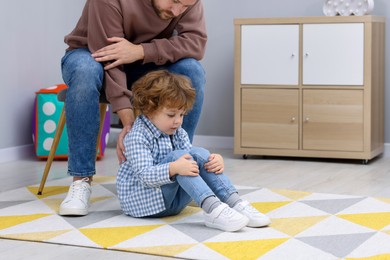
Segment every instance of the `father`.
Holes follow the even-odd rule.
[[[119,162],[123,162],[125,158],[123,154],[124,148],[122,141],[125,134],[130,130],[135,118],[130,100],[132,83],[149,71],[161,68],[190,77],[196,92],[196,100],[193,108],[184,119],[183,128],[188,132],[191,142],[202,110],[205,81],[205,73],[199,61],[204,55],[207,38],[203,8],[201,0],[87,0],[81,16],[74,30],[64,38],[69,47],[62,59],[62,73],[64,81],[68,86],[65,110],[69,145],[68,174],[74,177],[67,196],[60,206],[59,215],[87,215],[91,191],[91,184],[95,170],[96,143],[99,127],[99,96],[103,91],[124,127],[118,138],[117,151]]]

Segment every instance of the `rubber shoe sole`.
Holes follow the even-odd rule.
[[[88,214],[88,209],[84,209],[66,208],[60,208],[59,213],[59,215],[66,216],[84,216]]]
[[[247,226],[249,219],[246,217],[244,217],[240,222],[232,223],[229,224],[229,226],[223,225],[216,223],[205,222],[205,225],[208,227],[217,229],[228,232],[233,232],[238,231]]]

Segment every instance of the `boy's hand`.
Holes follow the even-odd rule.
[[[224,169],[224,162],[223,157],[219,154],[211,154],[209,158],[209,161],[204,165],[205,169],[209,172],[213,172],[214,173],[219,174],[223,173]]]
[[[187,176],[198,176],[199,174],[199,168],[196,162],[197,161],[192,160],[192,159],[191,155],[187,154],[185,154],[174,162],[170,162],[170,175],[171,177],[175,175],[176,174]]]

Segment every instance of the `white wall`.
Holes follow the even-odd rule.
[[[0,162],[12,158],[23,152],[32,156],[31,122],[34,92],[44,87],[48,87],[62,82],[60,67],[60,60],[66,47],[63,41],[63,37],[72,30],[78,19],[86,0],[13,0],[3,2],[0,11],[0,30],[1,34],[0,47],[1,52],[0,75],[0,84],[2,92],[0,96],[0,121],[2,125],[0,132]],[[234,48],[233,22],[234,18],[259,17],[323,16],[322,12],[323,0],[203,0],[205,8],[209,40],[206,55],[202,62],[206,70],[207,76],[206,94],[203,113],[196,134],[199,135],[229,137],[233,137],[233,68]],[[390,2],[386,0],[375,0],[375,6],[373,14],[385,16],[390,12]],[[390,143],[390,113],[385,113],[385,139],[386,143]],[[389,82],[386,78],[386,101],[390,99]],[[387,42],[390,42],[390,26],[386,26]],[[390,50],[386,47],[386,64],[390,58]],[[390,110],[390,102],[386,102],[386,111]],[[386,75],[390,75],[390,67],[386,67]]]
[[[84,0],[57,0],[53,1],[41,0],[13,0],[11,1],[3,1],[0,10],[0,30],[1,34],[0,47],[1,52],[0,67],[0,84],[2,92],[0,96],[0,121],[2,126],[0,132],[0,155],[7,156],[11,148],[32,144],[31,126],[33,102],[35,96],[34,92],[44,87],[48,87],[62,82],[60,67],[60,60],[66,47],[63,41],[64,35],[72,30],[81,12],[85,2]]]

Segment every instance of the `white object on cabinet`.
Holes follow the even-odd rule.
[[[373,11],[374,7],[374,0],[325,0],[324,4],[323,5],[323,13],[327,16],[334,16],[338,15],[345,16],[352,15],[361,16],[370,14]]]

